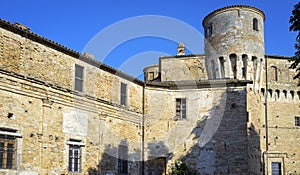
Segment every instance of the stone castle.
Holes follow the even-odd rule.
[[[295,72],[289,68],[288,57],[266,55],[264,47],[264,13],[256,8],[243,5],[236,5],[222,8],[214,11],[204,18],[203,25],[205,32],[205,54],[186,55],[184,43],[179,43],[177,55],[159,57],[159,64],[144,68],[144,82],[129,75],[97,61],[89,54],[81,54],[36,34],[31,32],[29,28],[19,23],[12,24],[0,19],[0,174],[43,175],[89,174],[114,175],[138,175],[142,174],[153,175],[171,174],[171,169],[176,160],[181,160],[200,175],[222,175],[226,174],[247,175],[271,175],[300,174],[300,89],[297,81],[293,79]]]

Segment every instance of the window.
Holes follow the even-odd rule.
[[[123,83],[121,83],[121,94],[120,101],[121,105],[127,106],[127,84]]]
[[[258,22],[257,18],[254,18],[253,21],[253,30],[259,31],[258,30]]]
[[[0,135],[0,168],[3,169],[14,169],[15,167],[15,162],[16,144],[16,140],[15,136],[9,135]]]
[[[186,99],[184,98],[177,98],[176,101],[176,119],[185,119],[186,117]]]
[[[118,156],[118,174],[121,175],[127,175],[128,173],[128,147],[125,145],[119,145]]]
[[[81,172],[81,149],[80,145],[69,145],[69,171],[72,172]]]
[[[225,78],[225,74],[224,61],[225,63],[224,57],[220,57],[219,59],[220,65],[220,78]]]
[[[81,66],[76,64],[75,67],[75,88],[73,88],[77,91],[83,92],[83,88],[84,76],[84,67]]]
[[[242,54],[242,60],[243,64],[242,71],[242,76],[245,80],[246,79],[247,69],[247,60],[248,56],[244,54],[243,56]]]
[[[300,126],[300,117],[295,117],[295,126]]]
[[[233,78],[236,79],[237,77],[237,56],[235,54],[231,54],[230,57],[231,66],[232,70]]]
[[[206,29],[206,37],[211,37],[212,36],[213,28],[212,24],[209,24]]]
[[[272,175],[282,175],[281,170],[281,163],[279,162],[272,162]]]

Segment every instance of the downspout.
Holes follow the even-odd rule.
[[[265,74],[266,82],[265,89],[266,87],[264,98],[265,96],[265,125],[266,139],[265,143],[266,145],[266,149],[263,153],[263,174],[265,175],[266,173],[266,160],[265,156],[269,149],[268,144],[268,63],[267,65],[268,61],[266,60],[268,60],[268,56],[266,56],[265,63],[265,68],[266,72]]]
[[[143,175],[145,174],[145,164],[144,154],[145,146],[144,148],[145,135],[145,131],[144,133],[145,127],[144,128],[145,122],[145,90],[146,84],[144,79],[143,89],[142,96],[142,127],[141,125],[142,133],[142,156],[141,154],[142,158],[142,162],[141,173]]]

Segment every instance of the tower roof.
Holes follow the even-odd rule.
[[[255,7],[250,6],[246,5],[231,5],[233,6],[228,6],[217,9],[210,13],[203,19],[202,25],[203,27],[206,21],[210,16],[215,15],[222,12],[231,10],[235,9],[246,8],[259,14],[263,17],[264,21],[265,19],[265,15],[263,11]]]

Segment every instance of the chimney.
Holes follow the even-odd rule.
[[[177,55],[185,55],[185,48],[184,43],[179,43],[178,46],[177,51]]]

